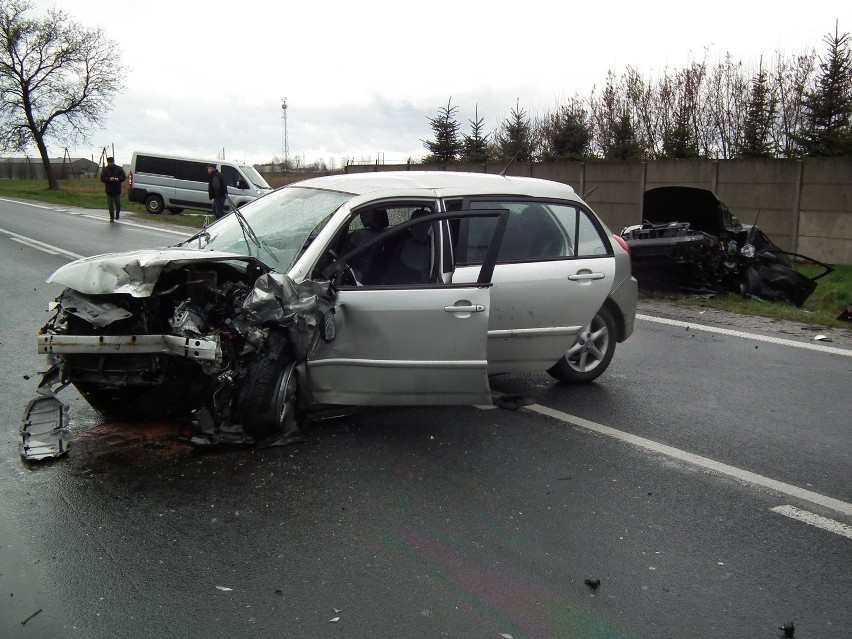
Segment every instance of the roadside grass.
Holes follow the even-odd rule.
[[[817,288],[800,309],[789,303],[765,301],[746,297],[733,293],[723,293],[712,295],[677,294],[665,299],[681,305],[699,306],[742,314],[837,328],[852,328],[851,322],[837,320],[838,315],[852,303],[852,265],[838,265],[833,272],[817,280]],[[822,271],[819,267],[807,266],[799,266],[797,270],[810,277],[816,275]]]
[[[46,180],[0,180],[0,197],[8,197],[103,211],[107,210],[106,197],[103,184],[96,178],[84,179],[59,180],[59,191],[48,190]],[[161,221],[188,227],[199,228],[203,226],[204,215],[173,215],[166,213],[158,215],[149,215],[143,205],[131,202],[127,198],[126,186],[122,194],[122,213],[138,213],[137,221]]]
[[[699,306],[744,314],[832,327],[849,328],[850,322],[836,320],[837,316],[852,302],[852,266],[836,266],[833,272],[817,281],[818,287],[801,308],[785,303],[763,301],[744,297],[732,293],[707,296],[684,294],[666,294],[665,298],[677,304]],[[0,179],[0,197],[9,197],[98,210],[106,210],[106,199],[101,182],[94,178],[88,179],[60,180],[60,191],[49,191],[45,180],[16,180]],[[204,216],[199,214],[170,215],[166,214],[154,215],[148,214],[143,206],[127,201],[126,190],[123,196],[123,211],[136,213],[134,219],[139,221],[162,222],[197,228],[203,227]],[[821,272],[817,267],[803,266],[799,268],[805,275],[812,276]],[[269,181],[274,188],[292,180]]]

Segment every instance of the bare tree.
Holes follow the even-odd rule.
[[[776,54],[776,63],[771,82],[778,94],[778,115],[771,135],[777,148],[784,157],[800,157],[801,150],[795,139],[795,134],[803,127],[805,120],[804,110],[802,106],[804,97],[812,82],[815,71],[816,53],[813,51],[795,56],[792,60],[785,59],[780,52]]]
[[[705,102],[705,146],[709,156],[728,159],[734,157],[742,137],[746,110],[749,97],[749,84],[743,71],[742,61],[735,61],[729,52],[722,61],[710,71],[706,87],[707,95]]]
[[[47,139],[53,139],[68,144],[85,139],[91,128],[102,123],[111,108],[112,98],[123,87],[120,78],[120,54],[115,43],[107,38],[100,29],[90,30],[73,21],[64,11],[52,8],[41,18],[28,17],[32,7],[27,0],[0,0],[0,148],[22,152],[32,143],[38,148],[50,189],[58,189],[58,183],[48,156]]]

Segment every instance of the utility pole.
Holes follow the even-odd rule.
[[[281,107],[282,111],[282,150],[284,157],[284,162],[285,170],[289,168],[289,143],[288,138],[287,115],[287,107],[286,96],[282,101]]]

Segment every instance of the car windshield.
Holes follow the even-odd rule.
[[[241,170],[257,188],[266,189],[271,189],[272,188],[265,180],[262,176],[253,166],[247,165],[239,166]]]
[[[299,187],[287,187],[273,192],[251,203],[224,217],[180,245],[190,247],[254,256],[276,271],[282,272],[288,270],[304,248],[322,229],[336,210],[353,195],[347,193]]]

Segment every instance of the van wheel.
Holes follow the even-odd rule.
[[[155,214],[159,214],[163,211],[164,205],[164,201],[160,196],[156,195],[150,195],[145,201],[145,207],[148,213]]]

